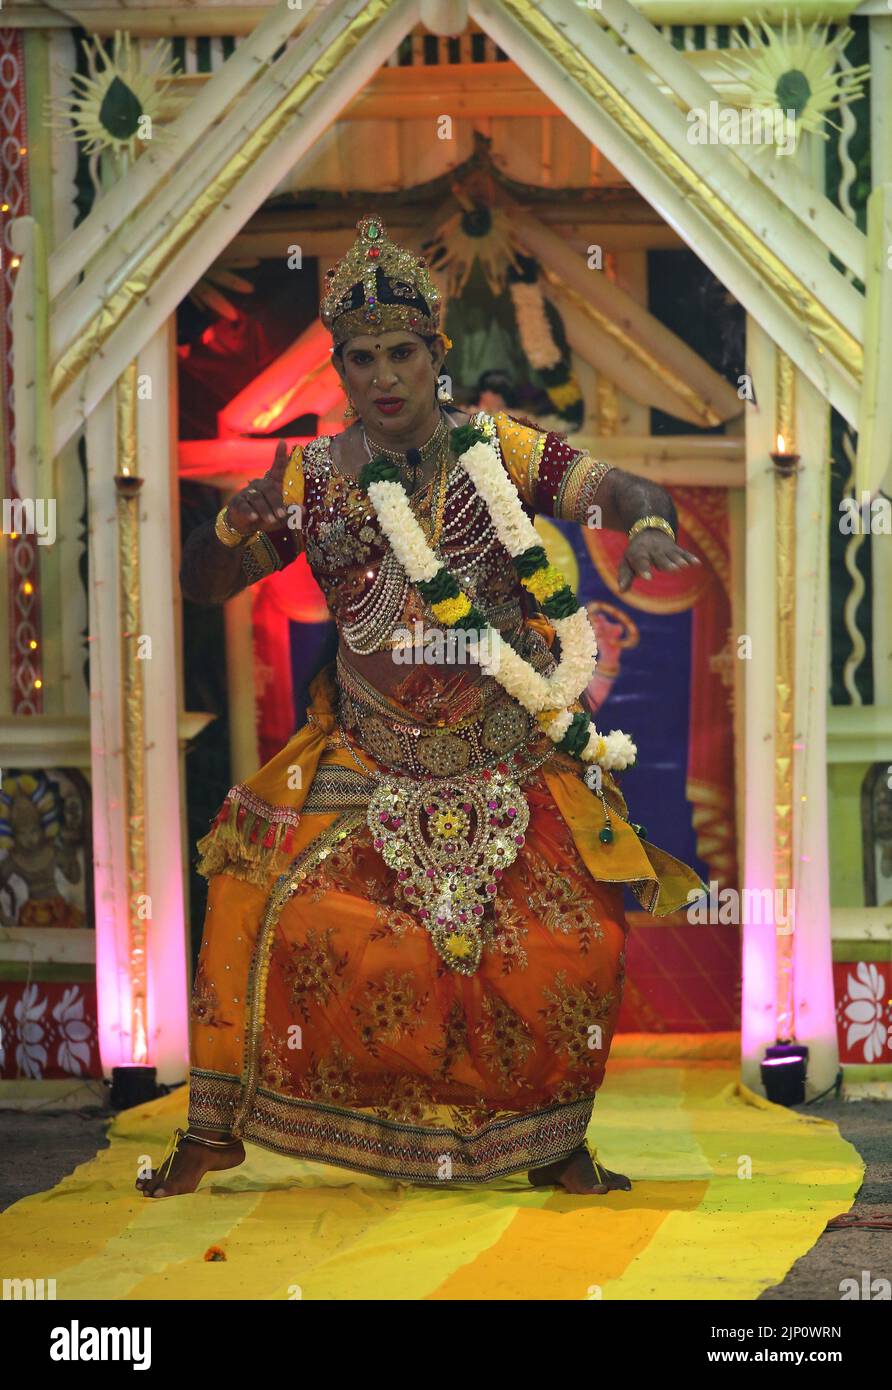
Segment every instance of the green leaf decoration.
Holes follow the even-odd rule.
[[[513,558],[513,565],[520,579],[528,578],[539,570],[547,567],[548,562],[546,553],[543,546],[535,545]]]
[[[793,69],[781,75],[777,82],[775,89],[778,105],[784,110],[794,110],[797,120],[805,109],[812,94],[812,90],[806,75],[798,69]]]
[[[572,589],[567,585],[556,592],[542,603],[541,607],[546,616],[551,619],[560,619],[572,616],[580,606]]]
[[[451,433],[450,442],[453,452],[459,455],[467,451],[475,444],[481,442],[486,442],[486,435],[475,427],[471,425],[465,425],[455,428]]]
[[[488,625],[488,621],[485,615],[479,608],[472,606],[468,613],[451,625],[454,630],[475,633],[480,637]]]
[[[141,103],[132,91],[119,77],[115,75],[102,101],[99,112],[99,120],[106,131],[116,140],[126,141],[135,135],[143,112]]]
[[[369,486],[377,482],[386,481],[399,482],[399,468],[383,455],[378,455],[365,465],[360,472],[358,481],[363,489],[367,490]]]
[[[580,756],[588,741],[590,720],[588,715],[583,712],[576,712],[573,717],[572,721],[566,733],[557,746],[559,750],[576,757]]]
[[[460,592],[460,587],[456,579],[444,565],[437,572],[430,581],[420,580],[416,586],[423,599],[430,604],[457,597]]]

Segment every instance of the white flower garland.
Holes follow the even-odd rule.
[[[544,297],[538,280],[534,283],[515,281],[509,284],[522,350],[535,370],[547,370],[556,366],[561,360],[561,352],[554,340],[544,307]]]
[[[432,579],[440,567],[440,562],[430,549],[425,536],[409,504],[404,488],[399,482],[382,481],[369,485],[367,492],[383,530],[397,559],[412,583]]]
[[[542,676],[504,641],[479,653],[480,668],[493,677],[532,715],[556,712],[545,727],[556,745],[563,739],[573,719],[571,706],[588,686],[596,667],[597,641],[586,612],[582,607],[568,617],[550,619],[561,643],[561,659],[551,677]],[[477,441],[458,459],[489,511],[498,538],[513,559],[541,542],[520,501],[517,490],[502,465],[491,441]],[[399,482],[381,481],[368,485],[368,497],[396,557],[412,583],[432,580],[442,567],[413,514],[406,492]],[[616,729],[603,737],[590,720],[588,738],[580,756],[583,762],[595,762],[607,769],[621,769],[633,764],[638,750],[628,735]]]

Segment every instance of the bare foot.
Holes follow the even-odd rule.
[[[212,1171],[220,1171],[236,1167],[244,1161],[245,1153],[242,1141],[234,1139],[224,1148],[211,1147],[191,1141],[179,1130],[180,1136],[172,1158],[163,1160],[157,1172],[148,1177],[136,1179],[136,1187],[143,1195],[153,1198],[187,1194],[195,1191],[205,1173]],[[206,1135],[217,1139],[217,1135]]]
[[[611,1191],[630,1191],[632,1186],[630,1179],[624,1175],[610,1171],[597,1160],[593,1161],[585,1147],[580,1147],[566,1159],[528,1172],[529,1181],[535,1186],[560,1186],[573,1195],[603,1195]]]

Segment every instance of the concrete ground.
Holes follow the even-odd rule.
[[[797,1261],[781,1283],[765,1290],[759,1301],[839,1301],[840,1281],[852,1277],[862,1286],[864,1270],[870,1273],[870,1282],[877,1278],[892,1281],[892,1230],[841,1229],[826,1231],[806,1254]],[[829,1099],[810,1106],[795,1107],[798,1111],[833,1121],[838,1125],[841,1133],[859,1152],[866,1166],[864,1180],[849,1215],[861,1217],[884,1217],[892,1223],[892,1101],[865,1101],[847,1102]]]
[[[106,1120],[98,1110],[20,1112],[0,1110],[0,1211],[28,1194],[48,1189],[107,1144],[105,1133]],[[798,1260],[782,1282],[761,1294],[761,1300],[839,1301],[841,1279],[854,1278],[861,1284],[864,1270],[869,1272],[871,1281],[878,1278],[892,1280],[892,1230],[841,1230],[825,1232],[810,1251]],[[851,1212],[858,1216],[882,1215],[892,1220],[892,1101],[839,1102],[834,1100],[799,1109],[837,1122],[841,1132],[861,1154],[866,1166],[865,1179]]]

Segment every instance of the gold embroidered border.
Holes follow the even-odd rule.
[[[554,514],[555,518],[578,522],[584,526],[587,522],[587,513],[593,502],[597,491],[607,474],[615,466],[603,460],[594,460],[586,453],[574,462],[567,470],[560,484],[555,500]]]
[[[335,764],[319,766],[301,810],[303,814],[324,814],[367,806],[373,785],[372,776]]]
[[[565,1159],[583,1143],[591,1115],[594,1096],[492,1121],[473,1134],[461,1135],[452,1128],[416,1125],[382,1118],[368,1112],[284,1097],[261,1088],[254,1091],[249,1109],[242,1108],[241,1138],[284,1155],[423,1184],[440,1185],[444,1158],[451,1162],[450,1182],[472,1185]],[[238,1078],[217,1073],[193,1071],[190,1080],[190,1124],[222,1130],[234,1112],[241,1087]]]
[[[542,456],[547,439],[547,433],[543,432],[536,437],[531,450],[528,465],[528,504],[531,509],[536,510],[536,492],[539,476],[539,470]]]
[[[231,1133],[238,1107],[241,1085],[237,1076],[194,1068],[190,1071],[189,1085],[188,1125],[190,1129],[212,1130],[226,1135]]]
[[[251,1112],[258,1080],[260,1043],[265,1013],[266,991],[271,951],[276,927],[283,907],[305,876],[313,870],[329,855],[336,844],[364,821],[365,811],[359,808],[345,811],[298,855],[286,872],[279,876],[268,899],[252,957],[248,985],[248,997],[245,1025],[245,1045],[242,1100],[233,1125],[233,1133],[241,1135],[246,1118]]]

